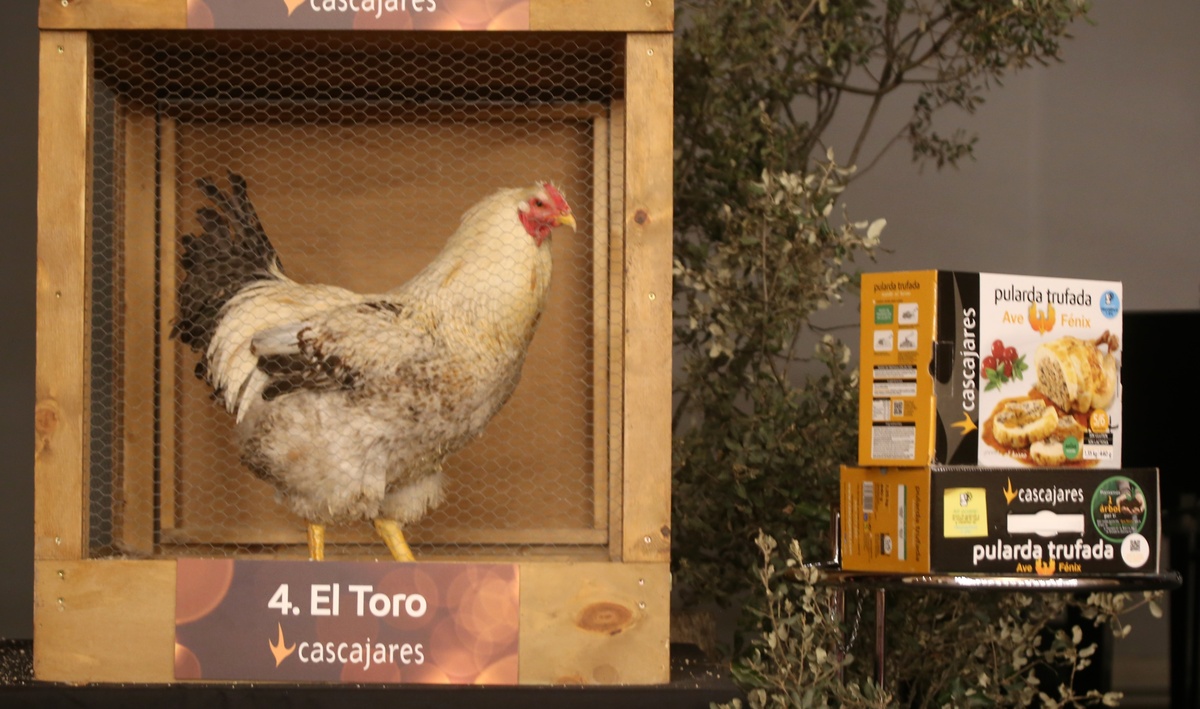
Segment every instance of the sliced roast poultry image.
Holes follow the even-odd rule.
[[[993,435],[998,443],[1013,448],[1028,448],[1031,443],[1042,440],[1050,436],[1056,429],[1059,419],[1057,411],[1039,398],[1008,402],[993,418],[992,429]]]
[[[1083,340],[1068,335],[1039,346],[1034,355],[1034,366],[1037,373],[1037,389],[1064,411],[1088,412],[1096,408],[1103,408],[1111,405],[1116,392],[1118,380],[1118,364],[1115,354],[1118,348],[1118,338],[1107,331],[1094,341]]]
[[[1065,464],[1070,459],[1063,443],[1071,439],[1081,441],[1088,429],[1076,416],[1085,416],[1095,410],[1108,407],[1114,401],[1118,384],[1117,336],[1107,331],[1095,340],[1085,340],[1071,336],[1065,336],[1039,346],[1032,359],[1037,378],[1035,389],[1029,396],[1005,401],[997,408],[990,422],[991,434],[995,443],[1013,451],[1027,450],[1030,463],[1040,466],[1051,466]]]
[[[1082,440],[1087,429],[1071,415],[1066,415],[1059,418],[1054,431],[1046,438],[1032,442],[1029,447],[1030,459],[1036,464],[1042,466],[1063,465],[1068,459],[1063,443],[1069,438]]]

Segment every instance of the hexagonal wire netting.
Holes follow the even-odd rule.
[[[472,304],[424,318],[411,293],[356,297],[327,286],[382,295],[433,263],[469,207],[501,188],[553,182],[572,206],[577,233],[559,228],[552,239],[553,277],[520,383],[481,436],[445,461],[442,503],[421,519],[402,524],[418,557],[608,552],[611,480],[619,478],[619,398],[620,304],[623,44],[600,35],[317,33],[118,33],[95,34],[90,302],[89,530],[91,555],[305,554],[305,515],[329,523],[329,553],[350,558],[388,555],[361,511],[402,486],[378,476],[414,455],[425,465],[454,444],[454,436],[411,441],[404,428],[450,426],[467,415],[466,383],[495,380],[484,400],[504,400],[504,362],[523,348],[518,326],[480,325],[479,303],[513,303],[505,313],[529,310],[538,290],[528,264],[499,247],[494,267],[439,270],[449,290],[431,298]],[[288,277],[300,285],[254,296],[262,304],[238,324],[253,334],[280,327],[300,342],[294,321],[328,337],[268,365],[261,343],[225,343],[202,363],[204,344],[233,312],[217,313],[193,349],[171,334],[187,296],[180,290],[220,240],[254,241],[235,219],[224,221],[201,180],[232,196],[236,175],[245,179],[248,197]],[[251,391],[241,426],[225,405],[231,388],[217,394],[201,376],[239,349],[270,382]],[[437,387],[416,392],[402,380],[456,357],[457,367],[437,370]],[[419,326],[468,335],[447,341],[394,334]],[[222,303],[246,280],[208,284]],[[310,511],[302,517],[288,503],[302,496]],[[464,364],[463,349],[491,353]],[[438,409],[441,424],[428,424],[426,409]],[[349,303],[342,319],[328,313]]]

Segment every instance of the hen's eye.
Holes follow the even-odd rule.
[[[545,205],[543,201],[539,199],[535,199],[534,201],[534,205],[539,208],[543,208]]]

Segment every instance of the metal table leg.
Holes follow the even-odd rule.
[[[876,626],[875,630],[876,662],[876,677],[878,689],[883,690],[885,675],[885,654],[886,650],[885,635],[886,591],[882,588],[876,590],[876,616],[875,620]]]

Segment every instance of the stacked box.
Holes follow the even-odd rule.
[[[870,274],[862,276],[859,441],[858,467],[844,466],[841,475],[841,558],[843,570],[877,573],[1079,577],[1159,574],[1160,507],[1157,469],[1121,470],[1121,393],[1122,285],[1118,282],[933,270]]]
[[[859,464],[866,466],[907,466],[948,465],[1121,468],[1120,342],[1122,334],[1122,285],[1118,282],[942,271],[914,271],[871,274],[862,276],[862,312]]]
[[[1160,570],[1160,510],[1158,472],[1154,469],[1107,471],[1072,469],[998,469],[973,467],[863,468],[845,466],[841,475],[841,557],[844,570],[899,573],[995,574],[1009,576],[1119,576],[1157,574]]]

